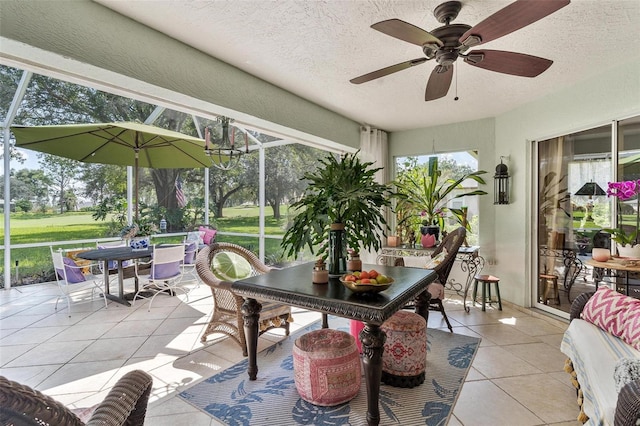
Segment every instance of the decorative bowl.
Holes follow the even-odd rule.
[[[339,278],[341,283],[350,290],[355,293],[367,293],[365,292],[373,293],[377,293],[385,290],[389,288],[394,281],[393,278],[389,277],[389,282],[382,284],[363,284],[351,281],[344,281],[345,276],[344,275]]]

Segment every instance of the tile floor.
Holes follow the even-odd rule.
[[[72,407],[86,407],[101,401],[116,380],[129,370],[142,369],[150,373],[154,380],[146,425],[216,425],[220,424],[175,396],[178,392],[238,362],[242,356],[236,344],[223,337],[203,345],[199,339],[213,307],[208,287],[202,285],[191,292],[188,303],[183,296],[157,298],[149,311],[146,301],[138,301],[132,308],[110,302],[107,310],[99,299],[73,305],[71,319],[65,309],[55,313],[54,304],[58,291],[55,284],[49,283],[0,291],[0,374],[33,387]],[[445,306],[456,333],[482,337],[482,342],[454,410],[449,425],[578,425],[575,393],[563,368],[565,358],[558,349],[567,321],[557,320],[506,304],[502,312],[492,307],[483,313],[478,306],[465,314],[459,296],[451,295]],[[318,318],[318,313],[297,310],[292,332]],[[268,333],[260,338],[259,350],[282,338],[282,333]],[[431,312],[428,327],[446,329],[440,313]],[[186,285],[195,287],[195,282]]]

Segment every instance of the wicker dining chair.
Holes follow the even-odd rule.
[[[449,232],[440,244],[431,255],[432,260],[446,249],[446,255],[438,265],[433,268],[437,275],[437,278],[425,288],[429,291],[431,298],[429,302],[429,310],[442,312],[441,313],[450,331],[453,332],[452,326],[446,314],[442,301],[444,297],[444,288],[456,258],[458,250],[464,241],[466,234],[466,229],[462,226],[453,231]],[[395,266],[404,266],[404,260],[401,256],[395,259]],[[412,307],[412,304],[407,307]]]
[[[214,301],[213,314],[201,338],[202,343],[206,342],[208,336],[214,333],[222,333],[232,338],[241,348],[244,356],[247,356],[247,350],[243,316],[241,310],[244,299],[231,291],[231,286],[234,280],[244,277],[233,275],[241,268],[243,275],[253,276],[270,272],[271,268],[262,263],[252,252],[238,245],[230,243],[214,243],[200,250],[197,256],[196,265],[197,272],[203,282],[210,287]],[[290,306],[268,301],[260,301],[262,308],[260,315],[259,335],[273,328],[282,327],[289,336],[289,324],[292,320]]]
[[[0,376],[0,424],[4,425],[75,426],[91,425],[112,426],[143,426],[152,383],[152,376],[140,370],[135,370],[125,374],[113,387],[102,402],[93,409],[85,410],[73,410],[66,407],[58,401],[27,386]],[[88,419],[82,419],[81,411],[87,413]]]

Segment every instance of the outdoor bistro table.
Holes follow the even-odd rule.
[[[125,300],[124,289],[124,275],[123,262],[127,260],[139,259],[151,256],[153,249],[152,247],[142,250],[135,250],[130,247],[115,247],[109,248],[91,250],[79,253],[77,257],[88,260],[104,262],[103,268],[105,289],[105,296],[109,299],[127,306],[131,306],[129,302]],[[108,263],[116,260],[118,272],[118,296],[110,295],[109,282],[109,274]],[[137,290],[137,280],[136,278],[136,292]]]
[[[362,332],[363,360],[368,405],[367,420],[369,425],[378,425],[380,421],[379,404],[379,394],[382,369],[382,354],[386,337],[380,326],[408,302],[415,299],[417,312],[427,320],[429,295],[425,287],[436,278],[436,273],[431,270],[377,265],[363,265],[363,270],[375,269],[379,272],[395,279],[389,289],[375,294],[361,293],[357,294],[350,291],[336,278],[330,278],[329,284],[312,284],[313,262],[299,265],[236,281],[231,285],[232,291],[246,298],[242,307],[248,354],[248,373],[250,380],[256,380],[258,371],[257,360],[257,349],[259,317],[262,306],[256,299],[270,300],[364,322],[365,326]]]

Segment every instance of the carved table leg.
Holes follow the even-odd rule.
[[[379,395],[382,372],[382,355],[386,338],[386,334],[381,330],[379,325],[365,323],[365,326],[359,335],[363,349],[363,361],[365,380],[367,392],[367,422],[369,426],[379,425],[380,421],[379,402]]]
[[[248,374],[250,380],[256,380],[258,371],[257,360],[258,325],[259,321],[260,313],[262,306],[257,300],[248,297],[243,304],[241,310],[243,315],[245,335],[248,355]]]
[[[429,308],[429,303],[431,298],[431,294],[426,290],[416,296],[415,301],[415,312],[423,317],[428,324]]]

